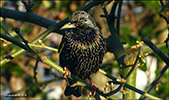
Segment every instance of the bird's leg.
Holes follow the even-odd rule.
[[[69,68],[64,67],[65,72],[66,71],[64,75],[62,76],[65,78],[67,78],[67,72],[69,76],[71,73],[69,69]]]
[[[94,86],[95,90],[94,89],[93,95],[97,94],[96,93],[96,89],[99,89],[99,87],[95,86],[97,85],[93,83],[90,77],[88,77],[89,80],[92,86]],[[92,95],[91,90],[89,94],[91,95],[91,93]]]

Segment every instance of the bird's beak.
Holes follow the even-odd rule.
[[[70,28],[75,28],[75,25],[70,23],[70,22],[66,24],[59,29],[63,29]]]

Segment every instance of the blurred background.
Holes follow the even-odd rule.
[[[120,40],[128,43],[123,45],[128,53],[134,52],[131,50],[131,46],[136,44],[136,41],[140,41],[148,37],[153,43],[158,44],[164,43],[168,33],[166,21],[160,17],[159,12],[162,8],[159,1],[144,0],[140,1],[135,0],[127,1],[124,0],[122,7],[120,23]],[[65,97],[63,94],[66,84],[65,80],[58,80],[42,86],[37,86],[29,87],[29,85],[34,81],[33,74],[34,76],[33,67],[35,66],[36,60],[30,57],[25,53],[21,54],[23,55],[18,56],[11,61],[2,66],[1,67],[1,95],[19,90],[27,86],[29,89],[21,92],[18,94],[26,94],[26,96],[20,97],[24,100],[29,99],[88,99],[87,95],[89,91],[85,89],[83,90],[83,94],[80,98],[76,98],[73,96],[69,97]],[[43,0],[44,1],[34,0],[33,12],[36,14],[53,21],[58,22],[66,18],[70,15],[75,11],[80,9],[91,1],[85,0],[78,1],[64,0],[51,0],[53,1]],[[141,67],[137,68],[137,88],[144,91],[145,88],[154,80],[156,76],[163,68],[165,64],[154,52],[148,51],[149,54],[146,58],[146,63]],[[18,20],[0,17],[1,24],[12,36],[21,41],[20,37],[15,33],[14,28],[19,27],[21,33],[25,39],[29,42],[46,30],[46,28],[30,23]],[[105,18],[101,18],[100,15],[104,14],[100,5],[98,5],[90,9],[88,12],[93,17],[104,36],[106,38],[110,35],[110,31]],[[47,81],[53,79],[57,76],[62,76],[59,72],[42,63],[39,62],[37,72],[37,81],[42,82]],[[162,98],[169,98],[169,90],[168,69],[159,81],[159,85],[158,90],[154,89],[151,92],[152,95]],[[107,64],[109,65],[102,69],[116,77],[119,77],[119,67],[113,54],[108,52],[107,52],[105,56],[103,61],[103,65]],[[12,1],[2,0],[0,7],[8,9],[16,10],[24,12],[26,11],[25,7],[21,1]],[[5,44],[5,40],[0,41],[1,46],[0,51],[1,51],[0,58],[1,59],[6,56],[11,54],[20,48],[16,45],[10,44]],[[61,40],[62,36],[56,33],[52,33],[47,36],[43,42],[47,46],[58,48],[59,44]],[[49,50],[42,48],[32,47],[39,53],[45,55],[53,61],[59,64],[59,53]],[[99,72],[91,76],[94,82],[100,89],[104,90],[105,84],[110,80]],[[166,54],[169,52],[165,45],[159,48]],[[110,12],[113,2],[112,2],[105,7]],[[115,95],[121,98],[122,94],[117,92]],[[1,33],[6,34],[6,33],[1,27]],[[2,99],[8,99],[12,99],[11,97],[7,97]],[[143,46],[143,50],[147,48],[146,46]],[[165,4],[168,1],[163,0]],[[136,98],[139,98],[139,93]],[[19,98],[12,98],[17,99]]]

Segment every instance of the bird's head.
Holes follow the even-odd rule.
[[[96,25],[93,19],[89,14],[84,11],[75,11],[69,18],[69,23],[65,25],[67,26],[63,26],[62,29],[67,28],[92,28],[96,27]]]

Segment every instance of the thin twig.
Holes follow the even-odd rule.
[[[163,0],[160,0],[161,5],[163,8],[164,5]]]
[[[140,53],[141,51],[139,46],[139,49],[137,57],[134,63],[134,64],[131,69],[125,77],[124,79],[127,80],[133,71],[135,70],[137,62],[138,62]]]
[[[95,88],[82,80],[71,74],[72,75],[67,76],[70,78],[77,81],[77,84],[85,87],[86,88],[90,90],[95,90]],[[66,73],[62,70],[64,69],[58,65],[46,57],[42,57],[43,60],[44,58],[43,62],[49,65],[50,66],[51,66],[55,69],[62,73],[62,74]],[[137,92],[142,95],[146,92],[140,90],[125,83],[124,86],[132,90]],[[111,75],[100,69],[99,68],[99,72],[103,73],[102,74],[115,81],[118,79],[116,78]],[[97,89],[96,92],[101,95],[107,98],[110,97],[106,95],[108,94],[104,94],[103,91],[102,91],[99,89]],[[145,96],[149,98],[150,97],[157,98],[149,94]]]
[[[12,37],[4,27],[0,24],[0,27],[11,37]]]
[[[36,63],[33,69],[34,73],[35,84],[36,82],[37,84],[37,76],[36,78],[37,72],[36,71],[38,66],[39,60],[40,59],[36,59]]]
[[[167,64],[168,67],[169,65],[169,59],[159,48],[155,45],[147,38],[143,40],[145,44],[146,43],[159,57]]]
[[[112,67],[113,63],[105,63],[107,64],[104,64],[99,68],[102,69],[106,67],[111,65]]]
[[[14,30],[22,40],[26,46],[30,49],[31,49],[28,44],[28,41],[24,39],[20,32],[20,28],[18,27],[17,26]]]
[[[117,33],[119,36],[120,28],[120,23],[121,15],[121,11],[123,0],[121,0],[119,4],[118,9],[117,21],[116,26]]]
[[[32,10],[33,4],[34,6],[33,2],[30,2],[33,0],[29,0],[28,3],[23,0],[22,1],[22,2],[24,5],[27,11],[27,12],[31,12]]]
[[[108,15],[108,13],[105,7],[105,3],[102,3],[101,6],[105,15]]]
[[[113,19],[115,20],[116,16],[115,15],[115,11],[119,2],[120,1],[116,0],[113,5],[110,12],[109,16],[114,18],[110,18]]]
[[[68,18],[67,18],[63,20],[58,23],[55,24],[55,22],[53,22],[47,19],[44,19],[43,17],[36,15],[32,13],[30,13],[27,15],[27,13],[20,12],[18,11],[10,10],[3,8],[0,7],[1,12],[0,15],[1,16],[5,18],[8,17],[8,18],[12,18],[18,20],[26,21],[31,22],[44,27],[49,28],[41,34],[31,42],[29,42],[34,44],[36,43],[40,40],[43,40],[49,33],[55,31],[55,32],[59,32],[61,31],[56,29],[58,29],[66,23],[68,22]],[[89,3],[80,10],[84,10],[86,11],[93,7],[94,6],[98,5],[99,4],[103,3],[103,1],[93,1]],[[21,54],[26,50],[28,49],[23,50],[25,49],[19,49],[19,50],[15,52],[10,56],[15,57]],[[1,66],[10,61],[7,61],[9,60],[4,59],[0,61]],[[50,27],[50,28],[47,27],[51,26]],[[22,17],[17,17],[20,16]],[[26,14],[27,16],[25,16]],[[9,13],[6,13],[7,12]],[[49,23],[46,23],[47,22]],[[63,34],[63,31],[62,32]]]
[[[52,29],[53,30],[58,28],[59,27],[61,26],[59,26],[60,24],[57,26],[56,24],[57,28],[56,27]],[[51,29],[51,28],[48,30],[44,32],[48,32],[47,33],[51,31]],[[43,34],[40,36],[45,37],[46,33],[45,35]],[[19,52],[18,56],[20,54]],[[67,21],[62,21],[65,22]],[[61,70],[63,70],[62,68]],[[63,23],[62,22],[62,24],[63,24]],[[40,37],[39,36],[39,38],[40,38]],[[21,51],[20,50],[20,52],[21,52]],[[82,83],[83,83],[83,82],[82,81]]]
[[[140,49],[139,47],[139,52],[136,59],[134,64],[131,69],[125,77],[124,79],[127,80],[133,71],[135,70],[137,62],[138,62],[140,53]],[[121,82],[119,87],[113,91],[110,92],[104,95],[109,96],[115,94],[117,92],[124,86],[125,82],[123,83]]]
[[[156,77],[152,83],[146,88],[145,92],[148,93],[150,92],[153,87],[157,84],[160,78],[161,78],[168,68],[167,64]],[[144,97],[144,95],[143,95],[139,98],[142,100]]]
[[[28,43],[29,46],[32,47],[37,47],[47,49],[55,52],[59,52],[57,51],[59,50],[53,47],[51,47],[44,45],[45,46],[33,44],[32,43]]]
[[[9,41],[18,46],[25,50],[28,50],[28,47],[27,46],[23,44],[19,41],[16,39],[12,37],[8,37],[8,36],[1,33],[0,32],[0,37],[8,41]]]
[[[29,44],[28,46],[28,41],[24,39],[20,32],[20,28],[18,27],[17,27],[14,29],[15,31],[19,36],[27,47],[28,48],[27,51],[37,55],[38,56],[37,52],[30,48]]]

